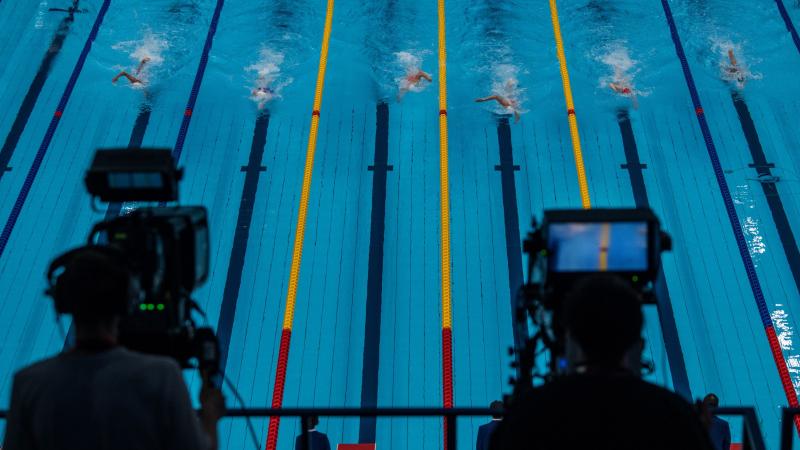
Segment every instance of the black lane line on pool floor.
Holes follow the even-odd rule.
[[[128,148],[140,148],[148,125],[151,112],[151,106],[143,103],[140,107],[129,141]],[[109,204],[104,220],[106,221],[119,216],[123,203],[117,202],[113,202]],[[63,348],[65,350],[71,347],[74,341],[74,330],[73,323],[71,323],[66,336]]]
[[[393,170],[393,166],[388,165],[388,123],[389,111],[387,103],[378,103],[376,114],[377,118],[374,161],[368,170],[373,172],[373,180],[370,237],[368,267],[366,318],[365,323],[365,334],[362,373],[361,408],[377,408],[381,321],[384,248],[385,218],[388,171]],[[361,417],[359,427],[359,443],[376,443],[376,417]]]
[[[35,76],[28,89],[8,134],[0,151],[0,180],[3,175],[11,170],[9,163],[30,117],[55,60],[59,54],[70,31],[70,27],[74,21],[74,12],[82,12],[77,9],[77,1],[71,9],[67,10],[68,15],[61,21]]]
[[[688,401],[692,401],[691,391],[684,356],[680,342],[670,295],[663,270],[660,266],[656,282],[656,295],[658,313],[673,383],[673,389]],[[626,164],[621,165],[621,168],[628,171],[635,202],[637,208],[649,207],[649,201],[642,170],[647,168],[647,164],[642,164],[639,157],[638,149],[627,108],[618,111],[617,117],[623,143],[626,160]]]
[[[794,44],[797,50],[800,51],[800,37],[787,11],[783,0],[775,0],[780,14],[784,21],[785,25],[791,36]]]
[[[245,179],[241,197],[233,243],[231,250],[217,331],[220,347],[220,369],[225,372],[232,331],[240,288],[247,247],[260,174],[267,170],[262,164],[266,141],[270,115],[266,112],[261,112],[256,119],[250,153],[247,166],[241,167],[241,171],[245,173]]]
[[[756,170],[768,205],[778,232],[796,287],[800,294],[800,252],[775,182],[769,182],[774,180],[771,170],[775,165],[768,162],[766,157],[748,107],[743,97],[738,92],[732,91],[731,96],[754,163],[748,165]]]
[[[516,313],[516,301],[519,290],[523,283],[523,276],[521,242],[521,237],[519,225],[519,217],[514,173],[520,170],[520,166],[513,164],[513,150],[509,122],[508,118],[504,117],[499,119],[497,129],[500,164],[495,166],[495,170],[500,172],[501,176],[502,196],[503,204],[507,263],[509,280],[511,315],[515,351],[519,352],[523,348],[525,336],[519,336],[518,327],[513,324]]]

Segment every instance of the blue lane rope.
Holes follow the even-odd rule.
[[[202,53],[199,65],[196,73],[187,105],[185,109],[183,118],[172,155],[177,164],[180,159],[181,155],[193,112],[207,65],[209,55],[218,24],[222,8],[224,4],[224,0],[218,0],[216,6],[209,28]]]
[[[795,406],[797,402],[797,397],[788,374],[788,369],[784,358],[775,338],[775,330],[752,259],[750,255],[726,180],[721,165],[702,106],[696,86],[681,42],[671,9],[667,0],[661,0],[670,30],[672,39],[683,71],[715,175],[733,231],[741,258],[747,273],[747,277],[757,305],[762,322],[770,342],[771,352],[776,364],[783,385],[784,391],[791,406]]]
[[[70,98],[92,46],[93,42],[96,38],[105,15],[110,5],[110,0],[104,0],[88,38],[78,59],[46,132],[43,140],[35,156],[34,160],[0,236],[0,257],[2,257],[12,232],[17,222],[22,209],[56,131],[63,113]]]
[[[800,53],[800,37],[792,21],[782,0],[775,0],[780,13],[784,21],[787,28],[791,35],[796,48]]]

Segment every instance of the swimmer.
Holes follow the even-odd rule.
[[[275,97],[275,93],[270,87],[264,86],[260,86],[251,91],[251,96],[254,100],[258,101],[258,109],[261,110],[265,107],[266,103],[267,103]]]
[[[142,72],[145,65],[150,61],[150,57],[144,57],[140,62],[133,75],[130,74],[123,70],[112,79],[112,83],[116,83],[121,77],[125,77],[132,85],[139,84],[145,84],[141,79],[136,77]]]
[[[401,101],[403,96],[414,87],[419,86],[423,79],[429,81],[427,82],[432,82],[432,78],[431,75],[419,69],[412,69],[408,74],[403,82],[399,92],[397,96],[398,101]]]
[[[616,81],[609,83],[609,88],[618,94],[629,97],[631,98],[634,109],[638,109],[638,100],[635,91],[632,87],[627,78],[623,76],[621,72],[616,71],[614,78]]]
[[[519,122],[520,118],[519,109],[519,105],[516,99],[510,99],[502,96],[496,95],[492,95],[490,96],[476,99],[475,102],[485,102],[494,100],[503,107],[514,115],[515,119],[515,123]]]
[[[728,57],[730,64],[725,66],[724,69],[727,75],[732,78],[735,78],[741,85],[743,87],[746,80],[745,75],[742,69],[739,65],[735,56],[733,49],[728,49]]]

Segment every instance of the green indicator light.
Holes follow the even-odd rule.
[[[148,304],[147,307],[148,310],[151,311],[155,309],[155,308],[154,304]]]
[[[141,309],[139,310],[145,311],[147,309],[147,305],[145,304],[140,304],[139,308]]]
[[[634,283],[639,281],[639,277],[635,275],[633,277],[632,275],[632,280]]]
[[[158,304],[157,306],[157,310],[159,311],[163,311],[165,308],[164,304]]]

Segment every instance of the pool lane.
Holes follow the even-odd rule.
[[[352,61],[341,57],[352,52],[356,37],[364,34],[361,23],[352,19],[361,8],[354,4],[336,4],[320,120],[305,232],[303,255],[299,276],[283,398],[284,406],[359,406],[362,395],[361,381],[366,310],[372,171],[375,140],[376,101],[364,87],[370,82],[369,73],[352,69]],[[269,404],[273,395],[283,324],[280,320],[285,303],[302,176],[314,94],[314,82],[324,21],[324,9],[315,8],[314,13],[301,19],[305,25],[296,30],[302,43],[284,42],[265,33],[266,47],[286,54],[286,74],[295,79],[282,93],[284,99],[271,102],[264,162],[267,169],[259,184],[232,332],[227,371],[250,404]],[[333,442],[359,442],[359,422],[322,418],[322,425]],[[281,420],[276,447],[290,449],[299,430],[297,420]],[[246,441],[242,422],[223,427],[224,440],[232,446]],[[278,20],[277,5],[264,8],[268,20]],[[219,59],[230,60],[232,49],[220,44]],[[243,9],[241,3],[231,11],[236,17]],[[346,27],[356,35],[340,34]],[[263,433],[266,421],[256,426]],[[212,291],[220,287],[212,279]],[[226,68],[218,67],[221,78]],[[289,61],[298,53],[305,56]],[[233,55],[238,63],[242,55]],[[268,439],[262,434],[262,444]]]
[[[597,83],[587,76],[585,60],[589,49],[598,42],[597,36],[585,41],[587,32],[595,27],[605,30],[609,29],[608,24],[589,24],[575,20],[586,19],[581,4],[560,4],[561,29],[565,45],[566,63],[569,68],[575,108],[582,116],[580,131],[587,180],[593,207],[635,207],[635,190],[623,165],[626,161],[625,146],[619,129],[615,108],[601,102],[591,101],[598,93],[593,91]],[[530,75],[520,78],[528,87],[532,112],[524,117],[519,130],[519,147],[527,150],[522,154],[523,170],[528,175],[521,180],[527,183],[519,190],[528,192],[527,205],[524,197],[520,199],[521,218],[540,217],[543,208],[574,208],[580,206],[580,197],[576,198],[572,184],[576,183],[574,173],[569,173],[568,164],[575,163],[561,150],[569,141],[568,129],[559,123],[563,119],[554,100],[563,100],[563,94],[552,88],[561,84],[558,64],[534,64]],[[662,330],[658,312],[655,307],[646,307],[644,336],[647,342],[644,359],[655,362],[655,372],[647,376],[649,380],[672,388],[676,376],[681,379],[679,364],[673,375],[669,362],[669,353],[677,353],[674,348],[668,352],[663,338],[671,332],[666,328]],[[552,41],[538,40],[533,33],[526,33],[527,40],[534,45],[522,50],[533,61],[548,61],[555,57],[555,49]],[[532,3],[529,7],[549,17],[548,8]],[[552,23],[542,20],[541,26],[552,35]],[[524,231],[531,225],[524,222]]]
[[[739,28],[737,19],[721,3],[713,2],[708,5],[711,16],[707,23],[693,24],[685,17],[675,17],[689,49],[702,55],[703,39],[697,34],[713,30],[736,45],[737,56],[755,74],[764,79],[750,80],[740,95],[717,79],[718,74],[713,55],[710,64],[702,59],[690,61],[691,71],[698,73],[697,84],[714,141],[719,144],[720,159],[736,203],[736,207],[764,294],[777,335],[773,344],[790,366],[785,382],[789,393],[794,396],[798,375],[791,367],[799,355],[790,340],[797,330],[799,305],[791,300],[800,294],[794,277],[796,248],[792,248],[792,241],[798,226],[797,217],[781,214],[781,210],[796,209],[796,198],[786,192],[793,189],[787,183],[764,186],[769,180],[758,181],[768,167],[755,167],[759,162],[758,148],[761,134],[769,135],[772,123],[759,123],[749,114],[751,101],[773,101],[777,98],[794,98],[798,92],[793,83],[784,81],[800,65],[800,59],[779,15],[756,4],[745,4],[741,12],[759,18],[760,26]],[[790,153],[791,141],[772,140],[769,147],[764,148],[764,163],[771,164],[773,158],[783,158]],[[770,172],[788,175],[786,165],[776,165]]]

